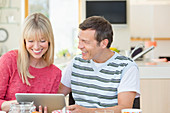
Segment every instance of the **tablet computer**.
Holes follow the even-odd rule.
[[[65,98],[64,94],[50,94],[34,93],[16,93],[15,96],[16,96],[16,100],[19,102],[34,102],[35,107],[36,105],[37,112],[40,104],[44,109],[44,106],[47,106],[48,112],[49,113],[50,113],[55,110],[60,110],[67,105],[65,103]]]

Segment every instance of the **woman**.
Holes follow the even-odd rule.
[[[24,23],[20,45],[20,49],[18,50],[13,50],[8,52],[2,56],[1,55],[0,62],[0,79],[1,77],[0,84],[0,110],[7,111],[9,111],[11,102],[12,103],[16,103],[15,93],[57,93],[59,84],[61,79],[61,70],[54,65],[53,66],[54,56],[54,38],[51,25],[49,19],[42,14],[38,13],[34,13],[26,18]]]

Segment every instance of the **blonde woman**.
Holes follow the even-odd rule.
[[[1,77],[0,84],[0,110],[7,111],[9,111],[10,105],[12,103],[16,103],[15,93],[57,93],[59,84],[61,79],[61,70],[54,65],[53,66],[54,56],[54,38],[51,25],[49,19],[42,14],[40,13],[35,13],[30,15],[26,18],[23,26],[22,35],[20,42],[20,49],[18,50],[13,50],[8,52],[2,56],[0,58],[0,79]]]

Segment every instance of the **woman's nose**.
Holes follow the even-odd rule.
[[[38,49],[40,46],[39,42],[37,41],[35,41],[34,46],[35,49]]]

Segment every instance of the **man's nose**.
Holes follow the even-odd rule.
[[[82,49],[84,46],[84,44],[80,41],[79,40],[78,47],[80,49]]]

